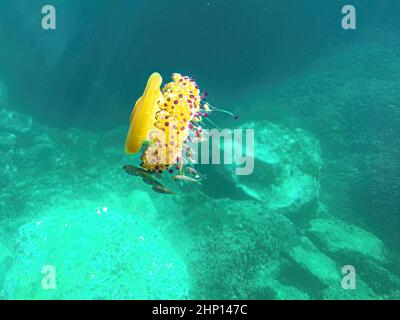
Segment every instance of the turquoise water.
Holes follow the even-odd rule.
[[[0,88],[0,299],[400,299],[400,271],[399,163],[400,83],[400,7],[398,1],[352,1],[357,11],[357,30],[343,30],[341,25],[343,1],[258,1],[127,1],[112,5],[105,1],[51,1],[57,12],[56,30],[42,30],[42,5],[18,1],[0,0]],[[226,114],[212,113],[210,118],[221,128],[255,130],[254,172],[246,176],[235,175],[235,165],[198,165],[197,170],[204,177],[200,183],[175,183],[167,173],[159,180],[174,191],[173,195],[156,193],[138,177],[127,175],[122,166],[140,164],[139,155],[131,156],[123,151],[133,103],[142,95],[149,75],[159,71],[166,84],[174,71],[194,77],[201,90],[208,90],[207,102],[238,115],[237,121]],[[342,268],[349,265],[355,268],[356,289],[344,289]]]

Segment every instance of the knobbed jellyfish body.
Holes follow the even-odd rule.
[[[145,169],[154,172],[162,172],[180,160],[182,154],[185,150],[185,144],[188,140],[190,131],[194,129],[196,124],[201,121],[201,99],[199,87],[193,79],[176,73],[171,77],[173,81],[168,83],[160,90],[162,79],[158,73],[154,73],[150,77],[143,95],[136,103],[131,115],[131,124],[126,141],[125,148],[126,152],[133,154],[139,152],[144,144],[146,143],[143,153],[141,157],[142,162],[141,166]],[[201,130],[200,126],[197,130]]]

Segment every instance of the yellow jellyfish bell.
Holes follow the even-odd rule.
[[[149,78],[142,97],[138,99],[131,113],[130,125],[125,144],[125,151],[130,154],[134,154],[139,152],[144,142],[149,139],[148,135],[152,129],[154,129],[155,125],[154,121],[156,114],[160,109],[159,102],[162,96],[160,89],[162,82],[162,76],[158,73],[153,73]]]

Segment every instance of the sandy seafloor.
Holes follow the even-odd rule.
[[[15,112],[7,103],[5,78],[0,112],[0,298],[8,299],[398,299],[400,284],[399,148],[400,98],[400,53],[399,40],[387,38],[336,49],[291,78],[272,85],[259,85],[229,98],[229,108],[241,114],[236,125],[256,130],[256,165],[254,174],[248,177],[233,176],[230,166],[206,168],[207,178],[203,186],[186,186],[173,196],[157,194],[136,178],[125,174],[121,166],[135,161],[122,152],[127,126],[106,132],[91,132],[74,129],[61,130],[47,127],[26,115]],[[341,267],[352,264],[357,270],[357,290],[344,290],[341,286]],[[57,271],[57,289],[45,291],[41,286],[43,265],[53,265]]]

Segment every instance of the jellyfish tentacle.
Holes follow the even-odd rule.
[[[209,122],[209,123],[213,125],[219,130],[221,130],[221,128],[213,121],[208,118],[205,118],[205,120]]]
[[[220,112],[227,114],[233,117],[237,116],[233,113],[229,111],[215,107],[209,103],[207,101],[207,104],[211,107],[211,111]]]

